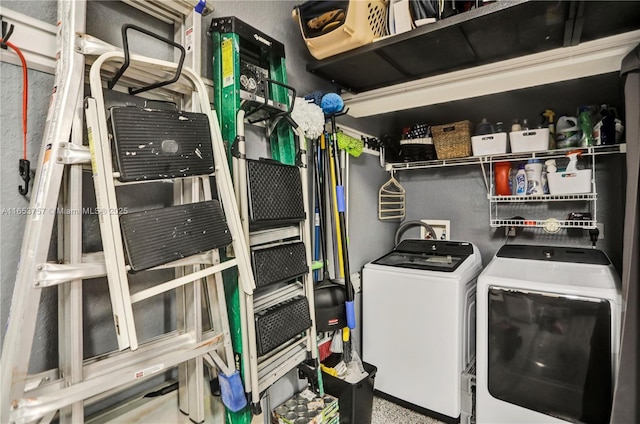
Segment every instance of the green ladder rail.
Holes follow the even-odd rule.
[[[227,145],[229,157],[237,136],[237,113],[244,99],[256,103],[255,108],[247,112],[247,116],[254,112],[256,122],[264,118],[260,104],[264,102],[268,107],[287,111],[289,105],[284,45],[233,17],[213,19],[209,31],[213,40],[213,61],[214,103],[221,127],[223,139]],[[296,163],[296,151],[293,128],[284,123],[279,123],[270,137],[271,155],[273,159],[282,163],[292,165]],[[258,83],[251,87],[246,84]]]
[[[247,211],[241,207],[246,198],[246,156],[244,134],[244,124],[264,123],[270,147],[270,159],[281,164],[295,166],[299,168],[304,188],[306,184],[305,152],[304,141],[289,115],[295,98],[295,90],[287,84],[284,45],[234,17],[212,19],[209,33],[213,41],[212,63],[213,69],[213,99],[227,153],[227,157],[232,167],[247,243],[251,247],[250,238],[256,234],[249,231]],[[256,334],[254,324],[254,308],[262,308],[288,296],[287,289],[283,289],[283,298],[277,295],[253,297],[239,291],[234,273],[226,273],[225,284],[233,346],[237,367],[243,376],[251,405],[240,413],[226,414],[227,423],[248,424],[253,416],[261,413],[260,394],[288,370],[307,359],[315,360],[317,349],[315,330],[315,322],[289,349],[285,348],[274,356],[260,356],[256,346]],[[307,277],[301,277],[304,294],[313,312],[313,292],[310,263]],[[308,232],[308,211],[305,211],[307,218],[296,225],[297,239],[310,246],[310,236]],[[308,250],[306,257],[308,262],[311,256]],[[307,193],[303,190],[303,197],[307,199]],[[300,148],[296,142],[296,137],[300,143]],[[278,243],[275,239],[269,243]]]

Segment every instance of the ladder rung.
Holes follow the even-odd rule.
[[[252,251],[252,261],[254,275],[257,287],[260,288],[274,283],[287,281],[302,276],[308,272],[305,244],[301,242],[289,243],[262,249],[257,249]]]
[[[256,246],[276,242],[280,242],[281,240],[288,239],[299,238],[301,233],[299,224],[285,227],[275,228],[251,232],[249,241],[251,246]]]
[[[306,216],[304,204],[300,171],[297,167],[269,161],[263,161],[247,160],[247,172],[249,201],[250,225],[251,230],[285,225],[305,220]]]
[[[256,313],[274,306],[286,299],[296,297],[304,294],[304,286],[299,282],[279,287],[277,286],[269,287],[264,290],[262,290],[254,295],[254,309]]]
[[[259,368],[258,387],[260,392],[269,387],[283,376],[288,373],[302,362],[307,359],[308,353],[308,348],[305,343],[301,342],[291,346],[285,351],[282,352],[288,356],[283,355],[278,361],[275,361],[266,366]]]
[[[129,263],[133,271],[139,271],[147,269],[199,253],[229,245],[233,242],[218,200],[212,200],[204,202],[180,205],[125,214],[120,217],[124,242]]]
[[[229,260],[220,264],[183,276],[138,292],[130,296],[132,304],[162,293],[189,283],[199,279],[204,278],[215,273],[228,269],[237,265],[236,260]]]
[[[209,338],[198,341],[194,340],[192,336],[185,334],[169,339],[165,339],[141,346],[138,350],[129,352],[96,362],[84,368],[84,381],[65,387],[61,387],[55,384],[41,387],[29,392],[11,417],[18,422],[30,422],[37,418],[76,402],[92,397],[130,382],[137,381],[153,376],[172,368],[183,362],[205,354],[210,351],[218,349],[223,344],[225,339],[223,333],[217,333]]]
[[[297,335],[308,329],[312,324],[310,316],[308,298],[299,296],[283,302],[268,309],[255,314],[256,336],[256,341],[258,352],[258,356],[263,356]]]
[[[134,107],[116,107],[111,109],[111,126],[120,181],[129,181],[150,180],[213,174],[214,165],[210,131],[208,119],[206,114],[167,110],[151,110]]]

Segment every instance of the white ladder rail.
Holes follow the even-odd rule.
[[[41,291],[32,287],[37,265],[46,261],[50,240],[41,236],[52,233],[54,216],[43,209],[48,205],[56,205],[64,167],[55,160],[60,150],[60,142],[69,140],[72,121],[60,118],[73,115],[77,99],[81,92],[81,80],[74,76],[83,73],[84,63],[82,55],[76,52],[73,40],[75,29],[85,29],[84,1],[61,3],[58,12],[59,32],[57,43],[59,58],[56,64],[55,91],[52,96],[44,131],[44,137],[40,151],[30,208],[36,215],[30,215],[27,219],[24,237],[12,300],[12,304],[3,346],[1,362],[3,371],[0,376],[0,422],[6,423],[10,422],[10,413],[24,392],[33,339],[28,337],[22,337],[23,334],[34,334],[37,316],[32,312],[38,309]],[[36,214],[41,210],[44,214]]]
[[[60,285],[58,289],[58,339],[65,341],[58,344],[60,373],[65,381],[69,384],[75,384],[81,381],[84,352],[83,341],[83,315],[82,304],[83,282],[81,278],[77,278],[65,284]],[[62,219],[58,219],[59,226],[58,241],[63,246],[57,250],[64,264],[79,265],[82,261],[82,217],[80,213],[63,215]],[[70,211],[82,211],[83,164],[79,162],[68,166],[65,170],[62,187],[61,204]],[[67,146],[82,147],[83,137],[83,123],[82,114],[77,110],[83,107],[83,99],[79,94],[76,104],[76,112],[73,119],[71,140]],[[70,406],[60,410],[59,419],[61,424],[71,423],[80,421],[84,415],[83,402],[76,402]],[[80,76],[81,86],[84,86],[84,78]]]
[[[241,108],[237,112],[236,142],[237,156],[232,157],[234,183],[247,245],[252,246],[251,241],[266,243],[272,242],[282,235],[296,237],[305,244],[305,251],[308,271],[304,278],[302,291],[308,302],[311,320],[311,327],[305,331],[305,335],[293,344],[274,353],[258,357],[255,322],[255,312],[257,304],[269,303],[269,300],[241,294],[240,304],[244,307],[244,313],[241,312],[243,343],[243,359],[245,366],[245,389],[250,392],[252,405],[260,405],[260,394],[293,369],[307,358],[316,359],[318,350],[316,334],[313,277],[311,266],[311,238],[308,218],[295,226],[261,232],[258,236],[252,234],[249,227],[249,208],[247,184],[246,147],[244,122],[245,110]],[[305,168],[299,168],[303,197],[304,213],[309,218],[308,176]],[[299,138],[302,163],[306,163],[306,138],[300,129],[296,134]],[[281,292],[291,291],[284,288]]]
[[[16,396],[16,402],[13,402],[11,419],[21,422],[53,414],[57,408],[62,408],[71,404],[82,405],[81,400],[89,396],[96,396],[100,393],[104,393],[105,388],[113,388],[132,382],[126,377],[122,377],[114,381],[111,373],[95,380],[86,380],[71,386],[61,392],[59,387],[54,384],[34,389],[29,398],[18,400],[20,396]],[[237,205],[234,204],[233,199],[228,190],[219,190],[229,225],[229,229],[234,241],[234,249],[236,253],[236,257],[240,256],[240,260],[236,263],[243,287],[243,291],[251,291],[254,286],[253,277],[249,269],[247,249],[243,237],[239,236],[243,232],[239,229],[239,220],[237,216]],[[215,347],[214,351],[223,348],[228,361],[232,361],[232,352],[227,329],[222,338],[223,343],[213,343],[222,336],[217,334],[214,339],[206,339],[203,345],[193,347],[193,351],[181,356],[173,356],[173,352],[164,356],[165,367],[175,363],[183,363],[178,359],[194,360],[202,362],[202,355],[209,351],[203,346]],[[60,267],[60,273],[74,272],[82,274],[90,268],[93,274],[99,273],[103,265],[98,262],[87,263],[83,270],[83,256],[80,252],[80,261],[76,264],[69,264],[68,268]],[[215,116],[210,110],[208,101],[200,97],[200,106],[207,114],[211,125],[212,140],[221,140]],[[211,281],[215,278],[221,278],[217,273],[214,278],[211,272],[208,276],[208,292],[218,292],[218,296],[224,295],[221,285],[217,284],[217,289],[212,288]],[[220,163],[220,153],[224,158],[225,152],[220,143],[213,143],[217,158],[216,163]],[[223,180],[228,184],[230,180],[227,168],[225,177],[224,172],[220,173],[221,168],[218,164],[216,174],[218,180]],[[196,323],[202,323],[200,317],[196,317],[188,327],[196,329],[194,334],[202,334]],[[195,296],[196,300],[190,308],[200,310],[201,301],[199,296]],[[15,393],[23,390],[24,384],[19,388],[20,384],[11,383],[11,389]],[[206,93],[206,88],[203,83],[198,81],[193,85],[200,89],[200,93]],[[226,317],[226,309],[222,310],[218,307],[217,312]],[[8,410],[3,396],[3,402],[2,406],[3,412]],[[90,376],[88,368],[84,367],[85,376]],[[180,343],[180,340],[187,341],[183,339],[173,340],[171,344]],[[99,363],[99,369],[104,369],[106,363]],[[118,367],[116,372],[124,372],[124,367]],[[201,410],[199,406],[194,407],[190,405],[190,409]],[[146,352],[140,350],[128,353],[135,355],[136,352]],[[21,365],[28,365],[28,358]],[[153,348],[150,352],[157,353],[157,349]],[[69,312],[67,307],[63,307],[65,313]],[[46,264],[44,260],[34,262]],[[189,286],[200,287],[196,283]],[[138,370],[141,364],[135,364]],[[156,365],[155,369],[164,369]],[[190,415],[192,419],[198,415]],[[3,355],[3,360],[9,356]],[[78,274],[71,277],[78,278]],[[107,206],[112,204],[106,201]],[[42,397],[37,393],[42,392]],[[61,160],[61,166],[65,161]],[[28,300],[33,301],[32,296]]]

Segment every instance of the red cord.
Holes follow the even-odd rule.
[[[23,157],[26,161],[27,157],[27,116],[28,94],[28,77],[27,66],[25,58],[20,49],[10,42],[3,43],[14,50],[19,57],[21,61],[23,74],[23,137]],[[0,38],[0,43],[2,40]]]

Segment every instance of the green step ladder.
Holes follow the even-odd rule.
[[[309,221],[305,138],[289,116],[296,96],[294,89],[287,85],[284,45],[234,17],[212,19],[209,32],[213,40],[213,54],[214,104],[233,171],[234,183],[246,238],[252,253],[253,264],[264,278],[265,269],[260,265],[277,263],[285,254],[297,258],[298,274],[282,278],[274,268],[268,276],[277,281],[267,287],[258,287],[251,296],[239,290],[234,275],[226,274],[227,301],[236,365],[242,374],[249,399],[249,407],[239,413],[227,414],[227,422],[245,424],[262,412],[261,395],[276,381],[304,362],[317,367],[317,349],[311,264],[311,241]],[[277,223],[268,228],[257,227],[255,220],[261,218],[257,197],[266,192],[282,197],[283,202],[275,202],[279,206],[288,199],[296,199],[296,219]],[[245,124],[264,124],[269,142],[270,156],[267,161],[247,160],[244,133]],[[275,333],[267,330],[278,325],[278,311],[295,317]],[[286,208],[274,212],[280,219],[290,213]],[[282,330],[290,330],[294,326],[294,333],[279,340]]]

